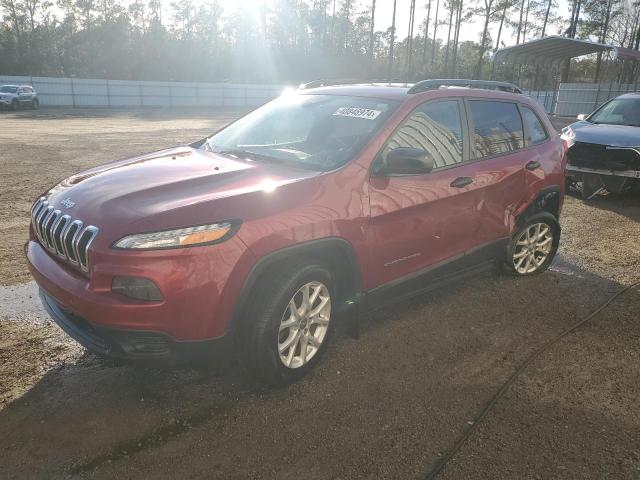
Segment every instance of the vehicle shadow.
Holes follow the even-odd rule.
[[[251,383],[235,364],[220,371],[207,364],[171,369],[146,368],[103,360],[87,353],[76,362],[47,372],[38,383],[0,412],[0,449],[3,453],[4,476],[49,478],[104,472],[106,479],[126,466],[139,465],[144,476],[183,476],[196,465],[177,461],[173,467],[158,464],[156,455],[183,458],[203,449],[216,453],[216,478],[246,478],[264,470],[264,477],[276,478],[299,470],[302,465],[320,457],[333,460],[316,466],[315,478],[332,478],[337,475],[377,476],[381,464],[397,465],[393,458],[412,458],[408,465],[419,473],[426,470],[453,441],[465,424],[526,355],[549,338],[575,322],[621,286],[558,259],[551,272],[523,279],[494,274],[477,277],[365,315],[362,338],[356,341],[339,332],[318,369],[299,384],[270,390]],[[264,465],[259,458],[290,455],[292,430],[298,443],[310,446],[291,461]],[[295,416],[297,424],[283,429],[282,425]],[[316,410],[321,419],[298,412]],[[416,476],[400,470],[391,477]],[[244,463],[236,462],[237,455],[248,455]],[[247,454],[259,450],[261,457]],[[391,444],[388,436],[398,435]],[[385,434],[379,428],[389,425]]]

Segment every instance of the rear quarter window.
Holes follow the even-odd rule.
[[[529,107],[522,105],[521,108],[525,129],[526,145],[536,145],[544,142],[548,139],[548,134],[542,122],[535,112]]]
[[[473,124],[472,141],[472,149],[476,158],[490,157],[509,153],[524,147],[524,133],[522,120],[516,104],[511,102],[484,100],[472,100],[468,103]]]

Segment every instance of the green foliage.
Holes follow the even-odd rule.
[[[219,0],[175,0],[170,3],[159,0],[58,0],[55,7],[50,0],[0,0],[0,74],[41,75],[99,78],[189,81],[298,82],[321,78],[388,78],[391,28],[371,33],[371,0],[257,0],[222,4]],[[407,41],[405,25],[397,25],[391,77],[405,80],[452,75],[467,77],[489,75],[490,52],[518,29],[527,40],[556,33],[561,28],[566,28],[558,14],[558,0],[439,0],[438,39],[433,42],[435,0],[432,0],[431,25],[424,39],[425,25],[416,25],[412,42]],[[622,14],[623,0],[582,0],[584,4],[578,24],[579,37],[598,36],[627,45],[639,38],[636,10]],[[470,21],[479,22],[482,31],[475,42],[458,42],[456,33]],[[491,38],[497,25],[502,25],[500,38]],[[417,0],[418,8],[427,8],[428,0]],[[411,45],[411,69],[406,63]],[[384,24],[391,25],[391,19],[382,19]],[[609,25],[604,34],[607,12]],[[528,13],[519,13],[523,4]]]

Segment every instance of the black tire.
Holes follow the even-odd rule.
[[[537,274],[544,272],[552,262],[558,248],[560,237],[561,229],[557,219],[551,213],[545,212],[541,212],[531,216],[520,226],[512,237],[508,245],[505,262],[507,266],[512,274],[518,276],[525,276]],[[518,241],[530,228],[537,224],[543,224],[549,227],[551,238],[551,244],[550,249],[544,261],[532,271],[520,271],[516,266],[516,262],[513,255],[521,253],[523,247],[518,245]],[[534,257],[541,252],[533,252]],[[543,257],[539,256],[536,258],[540,259]]]
[[[15,111],[18,109],[18,102],[17,100],[13,100],[11,103],[11,108],[14,112]]]
[[[331,273],[325,267],[309,261],[295,261],[273,272],[267,272],[258,283],[255,294],[248,309],[248,314],[243,318],[236,337],[236,350],[241,364],[254,378],[268,385],[283,385],[297,381],[309,372],[317,364],[329,343],[335,320],[335,296]],[[327,287],[330,297],[333,309],[324,339],[309,362],[297,368],[288,368],[280,358],[278,348],[280,323],[287,309],[289,302],[300,288],[310,282],[320,282]]]
[[[36,99],[35,98],[32,102],[32,109],[37,110],[39,107],[39,101]]]

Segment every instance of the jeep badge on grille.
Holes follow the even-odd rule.
[[[74,202],[69,198],[65,198],[60,202],[62,206],[63,206],[68,209],[73,207],[74,205],[75,207],[75,202]]]

